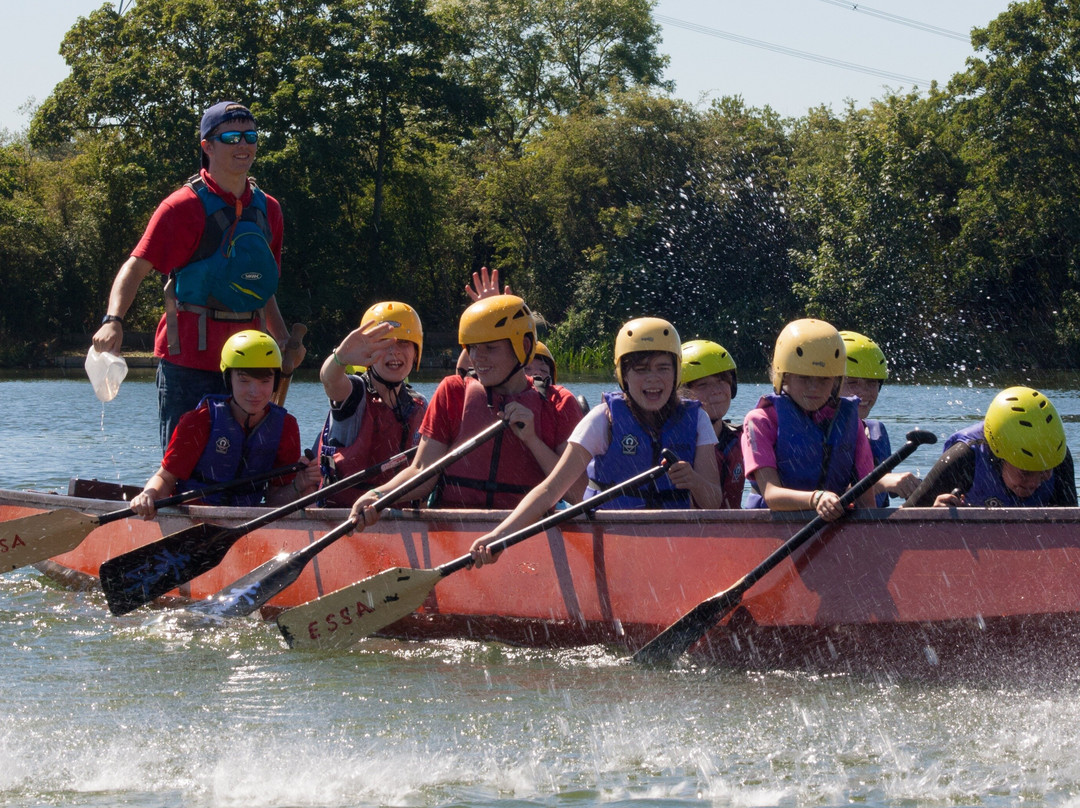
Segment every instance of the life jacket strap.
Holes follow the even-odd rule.
[[[206,325],[207,319],[231,322],[253,322],[256,318],[265,323],[265,308],[240,312],[212,308],[183,302],[178,300],[175,293],[175,274],[171,274],[164,287],[167,347],[170,355],[176,355],[181,353],[177,313],[181,311],[198,314],[198,351],[207,351]]]

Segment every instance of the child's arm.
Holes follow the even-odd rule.
[[[158,471],[147,481],[142,492],[134,497],[131,501],[130,506],[132,510],[146,520],[152,520],[156,515],[155,501],[170,496],[175,490],[178,478],[164,469],[164,467],[159,467]]]
[[[323,384],[325,393],[330,400],[336,402],[344,401],[352,392],[352,384],[345,372],[347,365],[369,366],[379,359],[391,344],[388,334],[394,327],[388,322],[369,322],[364,327],[353,330],[325,360],[320,370],[320,380]]]
[[[724,495],[719,483],[719,472],[713,443],[696,447],[693,465],[683,460],[674,464],[668,472],[668,476],[677,488],[689,491],[694,503],[698,508],[717,509],[723,507]]]
[[[471,551],[477,567],[495,560],[486,547],[494,541],[536,522],[556,504],[567,490],[583,473],[592,457],[588,450],[576,443],[569,443],[553,469],[543,480],[528,493],[506,519],[490,532],[474,541]]]

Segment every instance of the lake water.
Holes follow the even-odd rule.
[[[0,805],[159,806],[607,806],[1008,806],[1021,805],[1080,806],[1080,697],[1072,674],[1003,681],[990,669],[984,680],[924,683],[879,676],[683,668],[648,672],[625,663],[618,651],[601,647],[559,652],[463,641],[418,643],[371,639],[342,654],[288,654],[276,629],[251,618],[202,632],[149,624],[146,612],[115,618],[108,614],[101,593],[73,593],[56,588],[30,569],[0,576]],[[82,377],[64,380],[20,378],[0,381],[0,487],[63,491],[72,475],[141,485],[159,462],[153,384],[129,377],[116,400],[102,406]],[[887,422],[895,446],[916,425],[944,436],[978,418],[997,388],[963,383],[885,387],[874,414]],[[313,442],[326,411],[319,385],[296,381],[288,394],[306,443]],[[1042,385],[1065,419],[1071,446],[1080,446],[1080,395],[1071,376]],[[765,385],[743,383],[732,410],[736,420],[754,404]],[[940,449],[926,446],[903,467],[925,473]],[[594,404],[605,385],[571,384]]]

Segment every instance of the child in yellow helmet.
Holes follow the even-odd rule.
[[[419,368],[423,347],[423,328],[417,312],[408,304],[396,301],[384,301],[371,306],[362,317],[360,326],[349,334],[325,360],[320,371],[320,379],[330,403],[330,409],[318,445],[324,483],[334,482],[385,460],[416,445],[419,439],[419,427],[427,405],[426,399],[406,383],[407,376]],[[328,505],[350,507],[363,491],[353,488],[331,496]],[[377,488],[392,475],[387,471],[368,480],[365,488]],[[351,372],[356,365],[365,368],[359,373]]]
[[[228,396],[207,395],[196,409],[182,415],[172,434],[160,467],[131,502],[132,509],[146,520],[156,515],[155,501],[181,491],[196,489],[296,463],[300,457],[300,436],[296,419],[270,400],[280,380],[282,359],[278,344],[267,334],[252,329],[233,334],[222,347],[220,364]],[[275,479],[252,491],[217,494],[206,498],[208,503],[247,506],[260,504],[281,505],[295,499],[304,488],[318,480],[318,463],[311,463],[304,472]]]
[[[906,506],[930,506],[1045,507],[1050,506],[1073,507],[1077,505],[1073,460],[1065,441],[1064,427],[1054,405],[1040,392],[1028,387],[1019,386],[1006,389],[997,394],[987,409],[984,420],[955,433],[945,442],[942,455],[907,502]]]
[[[784,511],[810,509],[829,522],[843,515],[840,496],[854,481],[868,475],[874,466],[870,445],[861,423],[855,400],[838,397],[845,370],[845,347],[838,331],[828,323],[814,319],[800,319],[786,325],[777,339],[771,369],[774,394],[762,397],[757,407],[743,419],[743,452],[747,476],[755,490],[748,500],[749,506]],[[858,500],[859,507],[874,507],[872,490]]]
[[[714,449],[717,438],[707,415],[697,401],[681,400],[678,395],[682,343],[673,325],[659,318],[646,317],[633,320],[620,327],[615,344],[615,375],[621,389],[619,393],[609,393],[580,421],[553,471],[523,499],[514,511],[493,531],[475,541],[471,549],[477,566],[494,560],[486,547],[494,540],[535,521],[558,502],[584,472],[589,476],[586,499],[655,465],[662,449],[671,449],[681,458],[663,478],[605,503],[602,508],[719,508],[723,501]]]
[[[875,464],[881,463],[892,454],[891,444],[884,425],[881,421],[868,418],[888,374],[886,358],[880,347],[866,336],[853,331],[840,331],[846,350],[846,372],[840,395],[847,397],[857,397],[859,401],[859,414],[871,445]],[[906,498],[912,494],[920,482],[917,476],[909,472],[892,472],[883,476],[875,487],[877,507],[888,507],[890,495]]]
[[[737,367],[729,352],[717,343],[706,340],[693,340],[682,344],[682,368],[680,393],[683,397],[699,401],[712,423],[717,439],[716,451],[721,487],[724,493],[723,508],[741,508],[745,479],[741,445],[742,427],[733,425],[724,418],[737,391]]]
[[[559,412],[533,386],[523,369],[534,353],[537,339],[534,316],[522,298],[512,295],[492,295],[477,300],[464,311],[459,322],[459,342],[470,354],[474,375],[444,377],[432,397],[420,427],[420,439],[413,463],[381,486],[384,491],[401,484],[502,417],[510,427],[498,437],[482,445],[446,469],[438,482],[437,505],[452,508],[511,508],[553,468],[578,418],[571,413]],[[376,490],[362,495],[353,506],[353,518],[370,525],[378,516],[370,506],[380,494]],[[418,488],[413,496],[424,497],[437,483]]]

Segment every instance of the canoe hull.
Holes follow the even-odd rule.
[[[936,668],[957,663],[985,665],[1071,646],[1080,634],[1080,509],[981,510],[916,509],[871,512],[830,527],[755,585],[727,621],[694,650],[696,656],[727,665],[843,669],[855,667]],[[804,525],[804,514],[703,511],[602,513],[592,520],[574,520],[511,548],[495,566],[459,572],[442,580],[419,611],[392,626],[386,634],[403,638],[466,637],[540,646],[615,643],[633,651],[699,602],[732,584]],[[297,581],[263,608],[268,617],[391,567],[432,568],[465,554],[474,539],[491,529],[505,514],[480,511],[409,511],[388,513],[376,526],[338,541],[309,564]],[[127,519],[96,528],[78,548],[41,565],[44,571],[70,584],[92,582],[102,561],[200,521],[231,527],[255,516],[252,510],[194,507],[163,512],[156,523]],[[162,599],[170,605],[201,599],[223,588],[281,551],[294,551],[346,519],[346,510],[308,509],[243,537],[220,565]],[[116,508],[115,502],[0,491],[0,521],[61,507],[102,514]]]

